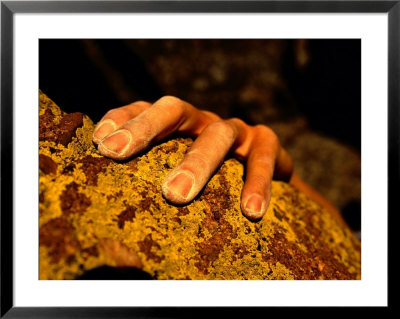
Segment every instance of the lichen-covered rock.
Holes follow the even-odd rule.
[[[177,138],[158,144],[148,151],[129,161],[117,162],[102,156],[98,153],[91,140],[94,125],[88,117],[80,113],[65,114],[44,94],[40,91],[39,192],[39,211],[40,279],[75,279],[90,270],[103,266],[140,268],[156,279],[360,279],[360,244],[349,229],[335,220],[328,212],[286,183],[273,182],[271,203],[262,221],[252,222],[243,216],[240,209],[240,195],[243,184],[243,166],[234,158],[225,161],[198,197],[187,206],[172,206],[164,199],[161,192],[162,181],[169,171],[178,164],[191,144],[191,138]]]

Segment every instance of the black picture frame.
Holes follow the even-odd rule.
[[[239,12],[254,13],[258,12],[285,13],[388,13],[388,160],[388,172],[381,172],[388,174],[388,218],[399,212],[398,198],[400,181],[399,162],[400,128],[398,124],[400,119],[400,1],[360,1],[1,1],[1,201],[1,317],[12,318],[130,318],[134,317],[169,318],[215,315],[219,316],[240,315],[252,316],[254,311],[261,312],[265,311],[267,315],[279,314],[282,310],[274,307],[245,309],[210,308],[182,308],[176,307],[150,308],[140,307],[136,308],[126,307],[89,307],[85,308],[77,307],[54,308],[42,307],[27,308],[14,306],[13,291],[13,144],[13,23],[14,13],[88,13],[157,12],[162,13]],[[388,246],[390,252],[390,237],[392,233],[388,232]],[[302,316],[306,309],[296,309]],[[390,309],[391,301],[389,296],[388,306],[383,309]],[[332,315],[336,315],[336,309],[331,310]],[[388,225],[394,224],[389,221]]]

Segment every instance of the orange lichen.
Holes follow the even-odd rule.
[[[40,92],[40,134],[39,151],[40,155],[39,188],[40,279],[73,279],[94,268],[106,265],[116,267],[121,265],[139,267],[157,279],[360,279],[360,244],[349,229],[343,227],[328,212],[286,183],[273,182],[271,203],[262,221],[250,222],[240,211],[240,195],[243,184],[243,166],[235,159],[226,160],[196,199],[187,206],[172,206],[164,199],[161,192],[161,185],[168,172],[180,162],[192,141],[188,138],[179,138],[160,143],[138,157],[126,162],[118,162],[105,158],[98,153],[91,140],[94,125],[86,115],[75,115],[63,120],[66,115],[46,96]]]

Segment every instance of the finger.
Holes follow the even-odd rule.
[[[241,202],[242,210],[245,216],[252,220],[256,220],[262,218],[265,214],[269,204],[271,196],[271,183],[274,172],[275,163],[280,147],[278,139],[272,131],[266,127],[262,126],[257,126],[255,131],[247,157],[246,170],[246,177],[244,186],[242,191]]]
[[[95,127],[93,135],[93,143],[99,144],[103,138],[110,134],[116,130],[122,125],[126,122],[135,117],[152,105],[147,102],[142,101],[138,101],[128,105],[108,111]]]
[[[123,124],[115,131],[102,140],[99,145],[99,151],[104,155],[116,159],[125,159],[133,155],[138,153],[149,146],[153,142],[160,140],[165,137],[174,132],[179,132],[197,135],[213,120],[207,113],[199,110],[188,103],[174,97],[167,96],[160,99],[149,108],[144,111],[137,116]]]
[[[163,195],[171,202],[177,204],[186,204],[195,198],[211,177],[217,168],[222,162],[234,143],[238,133],[234,125],[228,121],[218,121],[210,124],[205,128],[193,144],[190,150],[185,156],[181,163],[169,173],[164,182],[162,188]]]

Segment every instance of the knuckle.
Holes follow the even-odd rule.
[[[171,100],[173,101],[180,100],[178,97],[171,95],[165,95],[163,96],[159,99],[166,100]]]
[[[138,100],[140,101],[136,101],[130,104],[131,106],[138,107],[147,107],[151,106],[151,103],[150,103],[146,101]]]
[[[180,104],[182,100],[174,96],[167,95],[162,97],[158,100],[158,101],[163,104]]]
[[[156,103],[167,109],[168,111],[175,112],[179,114],[183,113],[184,112],[184,108],[185,106],[182,100],[174,96],[170,96],[168,95],[160,98]]]
[[[254,127],[256,134],[257,134],[262,137],[268,139],[269,146],[270,145],[274,147],[274,148],[279,149],[280,146],[280,142],[278,137],[274,131],[270,128],[264,125],[256,125]]]
[[[227,120],[222,120],[224,121],[219,121],[213,122],[208,125],[208,129],[210,130],[219,136],[223,136],[231,140],[231,139],[235,139],[237,135],[237,131],[235,126],[234,125],[234,124]]]
[[[237,126],[247,126],[247,125],[242,119],[235,117],[233,117],[228,120],[232,125],[236,127]]]
[[[106,117],[110,118],[114,120],[118,119],[119,118],[129,118],[130,114],[130,112],[124,107],[120,107],[118,108],[113,109],[109,110],[106,114]]]
[[[132,105],[150,105],[150,103],[146,101],[140,100],[133,102]]]

